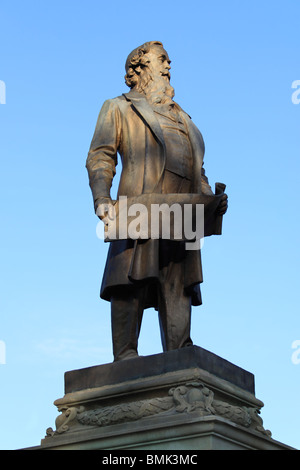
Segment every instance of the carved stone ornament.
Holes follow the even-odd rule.
[[[215,415],[226,419],[237,424],[257,431],[267,436],[271,437],[271,432],[264,429],[262,420],[259,414],[259,408],[232,405],[226,402],[214,399],[214,392],[201,382],[189,382],[184,385],[177,386],[170,389],[167,396],[152,398],[131,402],[89,409],[83,406],[63,407],[59,409],[62,413],[56,420],[56,431],[49,427],[46,432],[46,437],[50,437],[55,435],[64,433],[75,427],[82,426],[102,427],[126,422],[135,421],[153,416],[168,416],[175,415],[179,413],[193,413],[194,416],[202,417]]]

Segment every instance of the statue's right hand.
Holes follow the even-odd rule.
[[[96,213],[99,218],[107,225],[108,224],[107,217],[111,220],[113,220],[114,216],[114,206],[112,200],[109,198],[104,198],[99,201],[99,202],[97,206]]]

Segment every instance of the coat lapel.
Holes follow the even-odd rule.
[[[140,93],[136,92],[130,92],[122,95],[129,101],[130,101],[137,111],[147,123],[159,141],[163,148],[165,153],[165,144],[163,135],[162,130],[156,117],[151,107],[146,99]]]
[[[155,154],[145,155],[144,183],[143,190],[144,193],[161,192],[162,181],[164,172],[166,156],[166,148],[162,130],[156,117],[154,112],[144,96],[139,93],[130,91],[132,92],[123,95],[131,104],[141,118],[147,125],[160,145],[155,146],[159,150],[157,154],[157,158],[153,158]]]
[[[200,132],[192,122],[190,116],[176,103],[180,113],[186,124],[191,143],[194,163],[194,169],[193,173],[194,177],[193,184],[193,191],[196,193],[201,193],[201,175],[204,153],[204,144],[202,136]],[[130,101],[138,113],[146,122],[162,146],[163,149],[164,159],[161,163],[161,177],[163,174],[166,155],[166,149],[162,130],[153,110],[144,96],[137,92],[132,91],[123,95],[127,101]]]

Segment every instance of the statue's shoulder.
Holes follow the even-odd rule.
[[[105,116],[112,113],[124,112],[124,106],[126,106],[126,101],[125,96],[121,95],[116,97],[106,99],[102,104],[100,112],[100,115],[104,115]]]
[[[124,110],[124,108],[128,107],[129,104],[124,95],[123,94],[113,98],[107,99],[105,102],[106,106],[110,107],[108,108],[113,108],[117,109]]]
[[[111,100],[116,102],[119,103],[117,102],[122,102],[126,101],[125,97],[122,93],[122,95],[120,95],[116,97],[111,99]]]
[[[119,96],[112,98],[107,98],[104,102],[103,104],[114,106],[115,106],[125,101],[126,101],[124,96],[123,95],[119,95]]]

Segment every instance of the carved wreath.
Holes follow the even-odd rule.
[[[82,406],[78,407],[67,407],[58,409],[63,413],[56,419],[56,429],[55,433],[50,427],[47,431],[47,436],[64,433],[76,424],[101,427],[131,421],[135,421],[140,419],[163,414],[189,413],[196,412],[198,416],[206,416],[213,415],[220,416],[242,426],[256,430],[270,437],[271,435],[270,431],[264,429],[259,409],[251,407],[235,406],[225,402],[214,399],[214,392],[201,382],[191,382],[182,386],[174,387],[170,389],[166,397],[148,399],[89,410]]]

